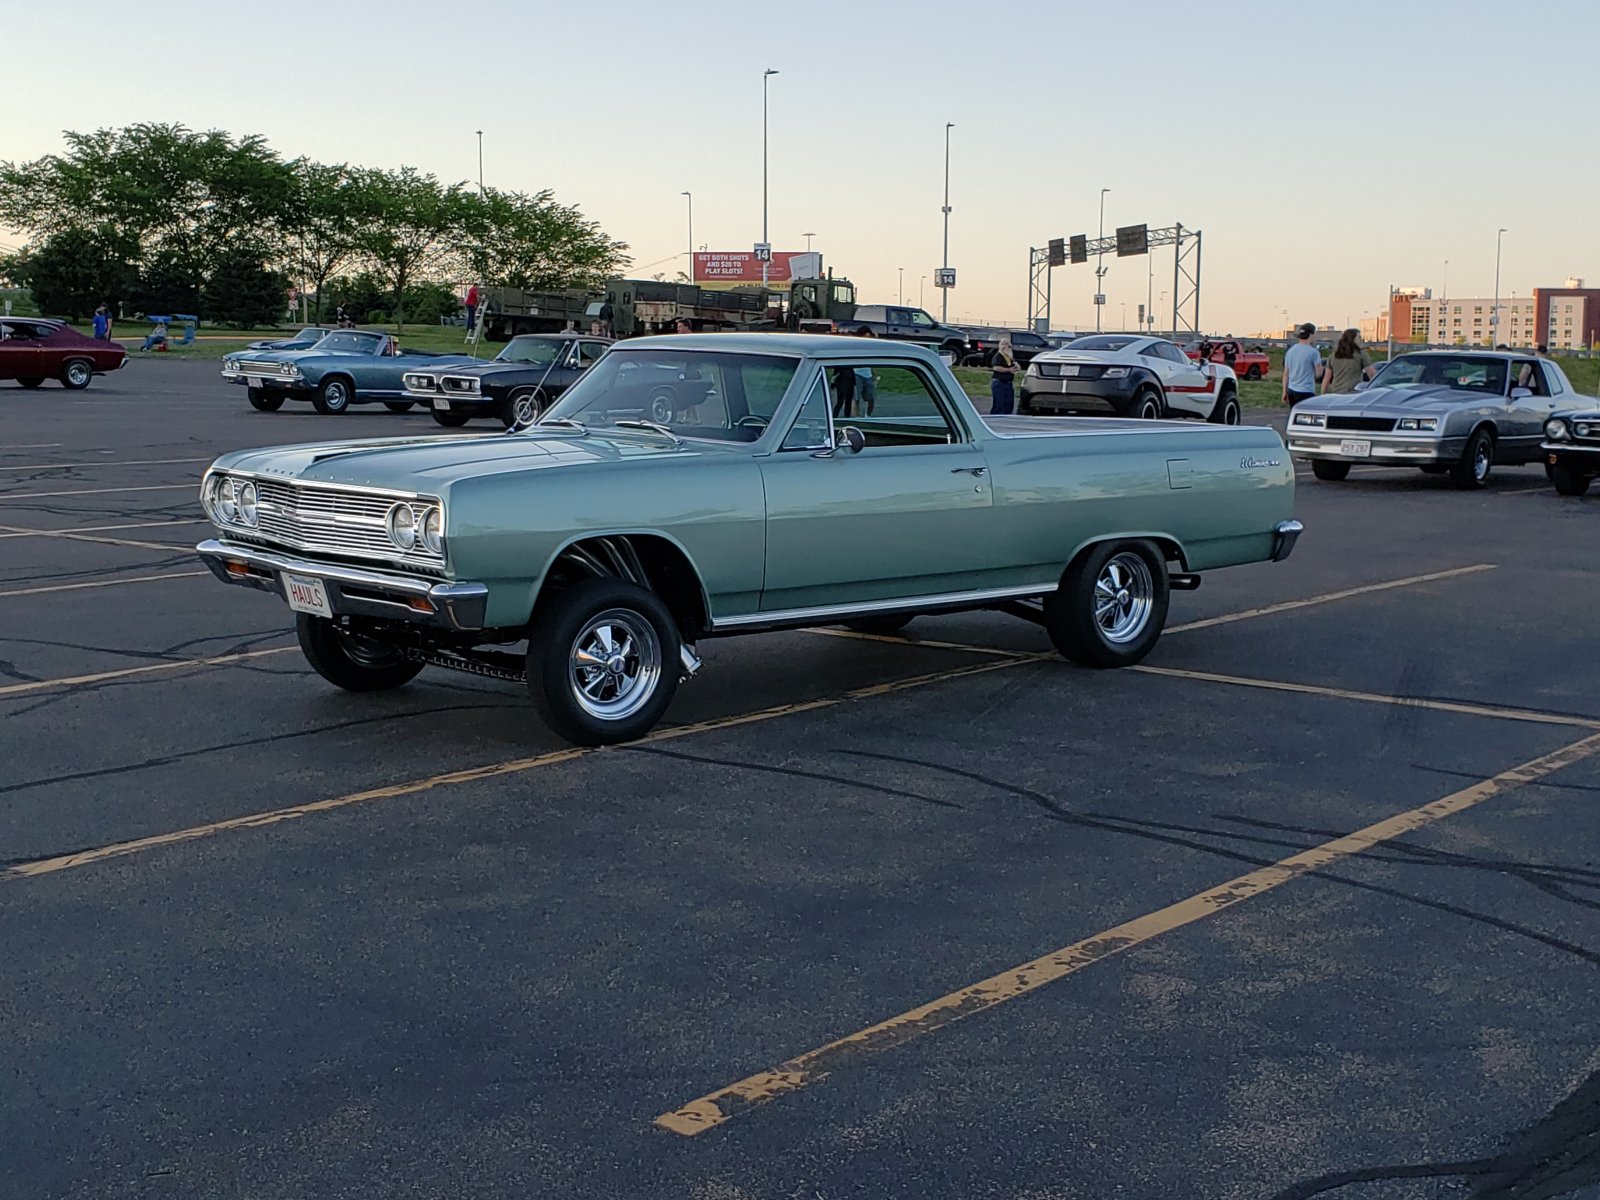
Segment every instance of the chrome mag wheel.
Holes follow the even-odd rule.
[[[1142,557],[1130,552],[1122,552],[1109,559],[1101,569],[1094,586],[1094,617],[1103,637],[1110,643],[1123,644],[1137,639],[1149,620],[1154,600],[1155,588],[1149,567]]]
[[[574,701],[587,713],[599,720],[616,721],[628,718],[645,706],[656,692],[662,673],[662,653],[659,639],[651,623],[640,614],[623,609],[609,609],[588,620],[572,643],[569,664],[569,679]]]

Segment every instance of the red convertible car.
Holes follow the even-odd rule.
[[[91,339],[62,322],[48,319],[0,317],[0,380],[13,379],[28,388],[38,387],[47,379],[57,379],[68,389],[86,388],[94,375],[118,369],[126,364],[126,350],[118,343]]]

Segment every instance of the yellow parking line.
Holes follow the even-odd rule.
[[[201,658],[163,661],[151,664],[77,676],[25,682],[0,686],[0,698],[49,690],[102,683],[125,678],[189,668],[232,665],[242,662],[284,653],[298,648],[298,645]]]
[[[36,877],[236,830],[257,828],[366,802],[413,795],[441,787],[518,774],[605,751],[575,748],[427,777],[427,778],[258,813],[19,864],[0,871],[0,882]],[[1015,659],[962,667],[846,691],[838,695],[657,730],[630,744],[638,746],[762,722],[786,716],[830,708],[853,701],[1019,665]]]
[[[195,482],[172,485],[154,485],[26,493],[8,493],[0,492],[0,501],[23,499],[68,497],[86,495],[114,494],[163,490],[183,490],[198,493],[198,476]]]
[[[1299,877],[1472,808],[1496,796],[1534,782],[1600,752],[1600,732],[1446,796],[1276,862],[965,987],[899,1015],[829,1043],[701,1097],[656,1118],[655,1125],[683,1136],[696,1136],[756,1107],[824,1080],[833,1073],[958,1021],[1035,991],[1098,962],[1272,890]]]
[[[168,551],[185,551],[188,547],[180,545],[153,543],[145,541],[97,536],[77,531],[41,531],[6,525],[0,525],[0,536],[37,536],[79,541],[91,543]]]
[[[10,526],[3,526],[15,532],[0,533],[0,540],[15,538],[38,536],[58,536],[64,534],[80,534],[135,529],[152,528],[207,523],[205,518],[180,519],[81,527],[65,530],[41,530]]]
[[[1140,673],[1251,688],[1421,709],[1515,721],[1589,729],[1600,729],[1600,719],[1590,718],[1452,701],[1443,701],[1367,692],[1340,688],[1229,675],[1140,664],[1129,669]]]
[[[0,597],[22,596],[111,587],[139,583],[183,579],[210,575],[210,571],[190,571],[70,584],[43,586],[0,591]]]
[[[176,458],[163,460],[135,460],[123,461],[107,459],[88,462],[60,463],[46,463],[0,466],[0,471],[45,471],[107,466],[166,465],[201,463],[212,461],[205,458]]]
[[[1344,589],[1300,600],[1289,601],[1167,627],[1166,633],[1177,633],[1285,612],[1353,597],[1488,571],[1495,569],[1495,564],[1484,563]]]

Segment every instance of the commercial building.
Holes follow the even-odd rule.
[[[1574,277],[1566,280],[1561,288],[1539,288],[1535,290],[1536,320],[1535,344],[1547,344],[1551,349],[1571,349],[1592,348],[1600,343],[1600,289],[1583,288],[1583,279]]]
[[[1488,346],[1502,343],[1515,347],[1549,346],[1551,350],[1588,348],[1600,340],[1600,289],[1584,289],[1581,279],[1569,278],[1561,288],[1536,288],[1532,297],[1511,294],[1500,298],[1498,329],[1493,319],[1496,300],[1492,297],[1433,297],[1429,288],[1398,288],[1391,297],[1388,324],[1397,343],[1443,345]]]

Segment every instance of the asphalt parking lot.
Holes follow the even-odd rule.
[[[393,694],[341,695],[304,665],[277,599],[219,585],[196,562],[198,476],[215,453],[251,444],[441,432],[424,413],[256,414],[206,363],[139,361],[81,393],[0,385],[0,1160],[1,1192],[22,1197],[660,1196],[712,1200],[845,1197],[1177,1198],[1600,1197],[1600,672],[1594,668],[1600,501],[1558,498],[1537,468],[1502,469],[1480,494],[1413,471],[1359,471],[1343,486],[1300,479],[1296,514],[1308,529],[1290,562],[1224,571],[1173,599],[1170,631],[1140,669],[1086,672],[1055,659],[1043,631],[996,613],[920,620],[894,640],[824,630],[702,643],[706,664],[654,735],[630,747],[576,753],[546,735],[515,686],[433,671]]]

